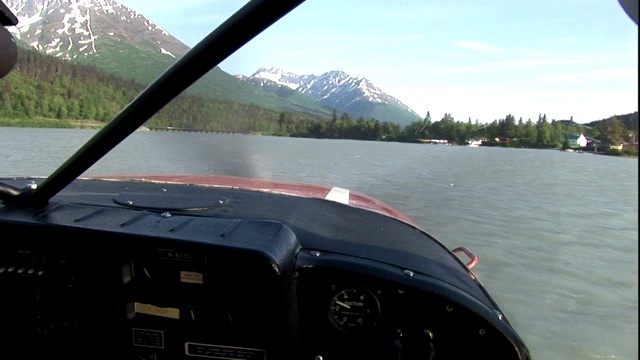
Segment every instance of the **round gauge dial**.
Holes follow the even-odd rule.
[[[337,293],[331,298],[329,310],[329,318],[332,324],[338,329],[345,332],[354,332],[361,331],[377,323],[380,313],[380,307],[379,302],[375,295],[370,291],[366,289],[346,289]]]

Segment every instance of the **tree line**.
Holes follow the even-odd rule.
[[[457,121],[448,112],[439,120],[433,121],[429,112],[423,120],[402,127],[393,122],[361,118],[353,119],[346,113],[340,114],[334,109],[331,119],[326,119],[300,112],[279,112],[254,105],[207,99],[190,95],[181,95],[146,123],[150,126],[222,131],[255,132],[278,136],[408,142],[416,142],[420,139],[442,139],[454,144],[464,144],[472,139],[480,139],[503,146],[546,148],[561,148],[567,134],[583,134],[612,143],[628,140],[629,134],[633,132],[637,135],[637,115],[621,120],[615,116],[587,126],[574,123],[572,119],[564,121],[550,120],[542,112],[536,120],[518,118],[511,114],[487,124],[470,121]],[[90,121],[106,123],[115,117],[122,108],[134,99],[144,86],[132,80],[122,79],[91,66],[60,60],[31,49],[21,48],[15,70],[0,81],[0,126],[78,126],[73,121]],[[628,128],[634,123],[636,128]]]
[[[71,127],[81,121],[105,123],[111,120],[144,89],[144,85],[109,74],[91,66],[73,63],[42,54],[32,49],[21,48],[19,54],[17,63],[13,71],[0,81],[0,126],[48,126]],[[205,130],[251,131],[281,134],[285,126],[280,124],[279,120],[281,116],[279,112],[252,105],[205,99],[194,96],[181,95],[148,121],[147,125],[160,127],[169,126]],[[286,114],[288,131],[303,131],[304,124],[318,118],[304,113]]]
[[[561,148],[566,141],[566,134],[581,134],[598,140],[606,144],[619,144],[628,140],[631,133],[637,133],[637,113],[635,113],[635,130],[628,129],[623,121],[616,116],[596,122],[589,126],[575,123],[572,117],[568,120],[548,120],[546,114],[541,113],[536,121],[529,119],[525,121],[520,117],[517,121],[514,115],[508,113],[505,117],[486,124],[472,123],[470,118],[467,122],[455,121],[451,114],[445,114],[441,120],[432,123],[429,112],[423,122],[417,122],[410,124],[407,128],[415,129],[413,137],[445,139],[450,142],[459,144],[464,143],[470,139],[480,139],[503,146],[537,148]]]

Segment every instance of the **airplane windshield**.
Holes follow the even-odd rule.
[[[17,64],[0,82],[0,177],[48,177],[116,119],[128,120],[107,145],[95,145],[107,155],[81,161],[88,166],[70,177],[128,176],[181,178],[214,175],[316,185],[366,194],[402,211],[419,227],[452,248],[460,244],[473,249],[480,261],[475,270],[528,346],[534,359],[632,359],[638,356],[638,23],[619,1],[415,1],[326,0],[284,1],[289,8],[282,17],[259,11],[254,26],[267,28],[252,38],[251,29],[235,28],[213,49],[201,44],[231,15],[258,1],[183,2],[135,0],[66,2],[3,0],[20,22],[7,28],[18,44]],[[202,45],[201,62],[188,62],[168,83],[153,82]],[[138,101],[145,101],[144,109],[126,112]],[[158,90],[142,98],[137,95],[156,86]]]

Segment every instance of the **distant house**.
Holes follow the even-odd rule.
[[[569,147],[573,148],[576,147],[586,147],[588,143],[587,137],[586,137],[582,134],[567,134],[569,135],[565,135],[565,139],[568,141]]]
[[[603,143],[601,140],[589,137],[587,137],[587,150],[591,150],[592,151],[597,152],[600,150],[604,150],[605,148]]]
[[[451,145],[448,140],[444,139],[418,139],[419,142],[426,144],[438,144]]]
[[[638,143],[636,142],[631,143],[624,141],[617,143],[612,143],[603,139],[602,140],[593,138],[587,137],[588,143],[586,150],[595,152],[611,150],[618,150],[622,151],[627,150],[633,150],[637,151],[638,147]]]

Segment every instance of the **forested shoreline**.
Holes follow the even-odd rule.
[[[606,143],[618,144],[627,141],[634,133],[637,140],[638,117],[636,113],[616,116],[584,125],[568,120],[549,120],[542,112],[536,120],[518,118],[511,114],[487,124],[477,122],[455,120],[451,114],[445,114],[440,120],[432,120],[429,112],[423,120],[402,127],[396,123],[363,118],[353,119],[347,113],[339,114],[334,110],[331,119],[326,119],[300,112],[278,112],[254,105],[212,100],[189,95],[181,95],[146,123],[153,127],[171,127],[213,131],[253,132],[276,136],[383,141],[416,142],[420,139],[443,139],[452,144],[464,144],[473,139],[482,139],[487,143],[500,146],[536,148],[562,148],[567,134],[583,134]],[[101,127],[115,117],[121,109],[134,99],[144,86],[131,80],[121,79],[90,66],[63,61],[30,49],[23,49],[13,72],[0,81],[0,126],[45,127]]]

